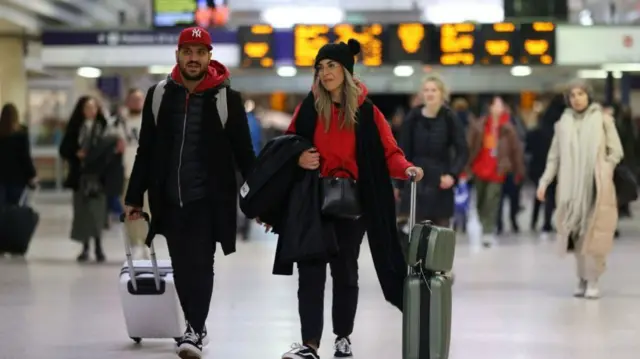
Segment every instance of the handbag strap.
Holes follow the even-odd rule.
[[[343,172],[344,173],[348,174],[350,177],[350,179],[355,180],[355,177],[353,173],[347,169],[342,167],[339,167],[335,168],[329,172],[328,177],[332,177],[337,173]]]

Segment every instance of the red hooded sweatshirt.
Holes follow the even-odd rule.
[[[358,179],[358,169],[356,159],[356,140],[354,130],[340,129],[339,118],[339,108],[333,104],[329,130],[325,132],[324,123],[319,116],[314,136],[314,144],[320,155],[320,171],[322,176],[328,176],[331,171],[340,167],[347,169]],[[398,146],[390,127],[384,116],[374,104],[374,120],[377,126],[385,153],[386,161],[391,177],[401,179],[407,179],[408,177],[405,172],[407,168],[413,166],[405,157],[403,152]],[[295,123],[300,106],[297,106],[287,133],[295,133]],[[368,91],[364,84],[359,84],[362,92],[359,98],[359,106],[365,101]],[[335,176],[349,176],[343,173],[336,173]]]
[[[221,85],[229,78],[230,74],[228,70],[224,65],[217,61],[211,60],[208,67],[208,70],[204,77],[193,92],[196,93],[203,92],[210,89],[215,88]],[[177,64],[173,69],[170,75],[171,79],[177,83],[183,85],[182,75]],[[189,99],[189,94],[187,94],[186,101]]]
[[[492,123],[492,119],[489,114],[485,123],[481,149],[472,164],[472,171],[479,180],[497,183],[503,183],[505,176],[498,172],[498,167],[497,154],[500,129],[504,124],[509,122],[510,118],[509,114],[505,112],[499,117],[497,126],[493,127]]]

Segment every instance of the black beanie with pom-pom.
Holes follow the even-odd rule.
[[[320,61],[328,59],[338,62],[351,74],[353,74],[355,61],[355,56],[359,54],[361,49],[360,43],[354,39],[349,39],[347,43],[342,42],[338,43],[332,43],[324,45],[318,52],[315,61],[314,67],[317,67]]]

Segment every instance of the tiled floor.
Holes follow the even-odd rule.
[[[640,227],[629,221],[622,224],[623,237],[617,242],[601,285],[605,296],[599,302],[571,298],[574,282],[572,259],[556,257],[552,243],[530,235],[504,236],[499,247],[478,252],[472,251],[461,238],[456,261],[456,280],[454,298],[453,338],[451,359],[610,359],[637,359],[640,351],[640,260]],[[64,197],[42,196],[38,201],[42,222],[26,261],[5,258],[0,260],[0,359],[84,359],[131,358],[150,359],[173,358],[171,340],[144,341],[137,347],[126,335],[117,289],[117,278],[123,258],[122,240],[117,227],[107,233],[105,241],[110,262],[105,265],[79,265],[73,262],[79,247],[67,239],[71,211]],[[274,237],[256,234],[250,243],[240,243],[237,255],[217,258],[215,293],[208,325],[212,341],[205,358],[278,358],[299,335],[296,301],[296,277],[274,277],[270,273],[274,249]],[[355,333],[352,337],[356,359],[401,359],[401,314],[383,301],[365,244],[361,258],[361,295]],[[328,310],[325,343],[321,350],[322,358],[330,358],[332,337]],[[166,250],[163,244],[159,249],[160,257],[166,257]],[[527,227],[528,217],[522,215],[522,226]]]

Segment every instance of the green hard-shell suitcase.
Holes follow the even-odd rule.
[[[448,359],[451,336],[452,302],[452,293],[453,279],[444,274],[452,269],[455,252],[455,232],[449,233],[446,229],[433,226],[429,223],[415,224],[416,190],[416,184],[412,177],[411,186],[411,198],[409,224],[411,231],[409,235],[408,268],[409,272],[404,284],[403,337],[403,359]]]
[[[404,290],[403,333],[403,359],[448,359],[451,337],[452,301],[452,279],[443,275],[435,275],[428,279],[420,274],[412,274],[405,279]]]

